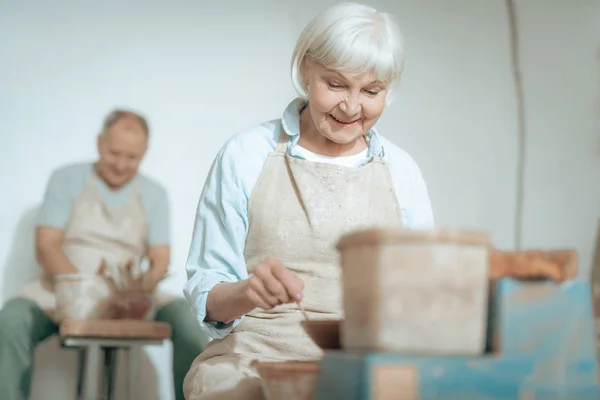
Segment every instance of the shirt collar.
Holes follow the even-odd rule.
[[[288,151],[291,156],[298,156],[294,149],[300,137],[300,112],[307,105],[307,100],[300,97],[298,97],[289,104],[284,111],[282,118],[282,125],[283,129],[290,138],[288,145]],[[369,145],[368,156],[367,162],[371,161],[371,159],[377,156],[384,158],[384,150],[379,135],[374,126],[366,133],[366,138]]]

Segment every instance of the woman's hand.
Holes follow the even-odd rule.
[[[253,275],[247,279],[235,282],[222,282],[214,286],[210,291],[207,298],[206,315],[206,320],[222,322],[228,324],[258,307],[266,310],[271,309],[280,304],[295,302],[303,300],[304,282],[296,274],[285,267],[282,263],[277,260],[270,258],[255,266]]]
[[[281,262],[273,258],[269,258],[258,265],[254,267],[254,273],[248,280],[248,285],[246,291],[246,295],[254,307],[258,307],[266,310],[271,309],[278,305],[283,304],[302,301],[303,295],[304,283],[298,275],[284,266]]]

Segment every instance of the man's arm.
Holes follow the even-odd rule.
[[[150,263],[149,269],[144,276],[142,282],[142,289],[145,291],[153,291],[162,278],[167,274],[170,261],[170,247],[166,245],[162,246],[154,246],[149,248],[148,255]]]
[[[160,281],[168,272],[170,261],[170,206],[167,193],[163,186],[157,183],[150,182],[146,182],[142,187],[144,204],[148,221],[148,251],[146,255],[149,262],[149,267],[142,279],[141,284],[142,290],[152,292]]]
[[[73,205],[73,191],[78,189],[73,187],[73,168],[67,167],[54,171],[51,175],[46,187],[43,201],[36,220],[35,249],[37,261],[46,272],[52,275],[78,272],[76,268],[69,260],[62,249],[62,245],[64,238],[64,231],[68,223]]]
[[[64,236],[64,230],[52,227],[42,226],[36,229],[36,234],[35,238],[36,246],[36,259],[45,271],[51,275],[65,274],[70,273],[76,273],[77,269],[70,261],[62,250],[62,244]]]

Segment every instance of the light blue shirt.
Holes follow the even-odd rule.
[[[170,244],[170,213],[168,196],[166,191],[162,185],[143,175],[139,174],[117,191],[112,190],[100,179],[96,179],[96,189],[103,200],[106,207],[110,209],[122,206],[132,194],[133,185],[137,184],[141,198],[143,210],[147,220],[149,246],[164,246]],[[37,216],[36,225],[53,227],[60,229],[66,229],[70,219],[75,204],[95,173],[93,167],[93,163],[79,163],[60,167],[53,172],[46,186],[44,198]]]
[[[288,154],[293,157],[301,157],[295,149],[299,138],[299,115],[305,103],[302,99],[296,99],[286,108],[281,119],[266,122],[235,135],[227,141],[218,153],[212,165],[198,203],[191,245],[186,265],[188,280],[184,288],[184,293],[203,331],[212,339],[224,337],[242,321],[242,317],[227,325],[219,322],[205,321],[208,292],[219,282],[234,282],[248,278],[244,254],[245,242],[249,227],[248,216],[248,202],[253,189],[269,153],[274,151],[282,129],[289,135]],[[376,156],[380,156],[388,163],[395,191],[400,204],[403,223],[408,229],[429,229],[435,225],[427,188],[419,168],[410,155],[379,135],[374,128],[367,133],[369,145],[366,163]]]

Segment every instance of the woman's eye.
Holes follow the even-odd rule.
[[[330,88],[335,89],[339,89],[343,88],[343,86],[338,84],[330,83],[328,84]]]
[[[366,93],[371,96],[375,96],[380,92],[378,91],[377,91],[367,90]]]

